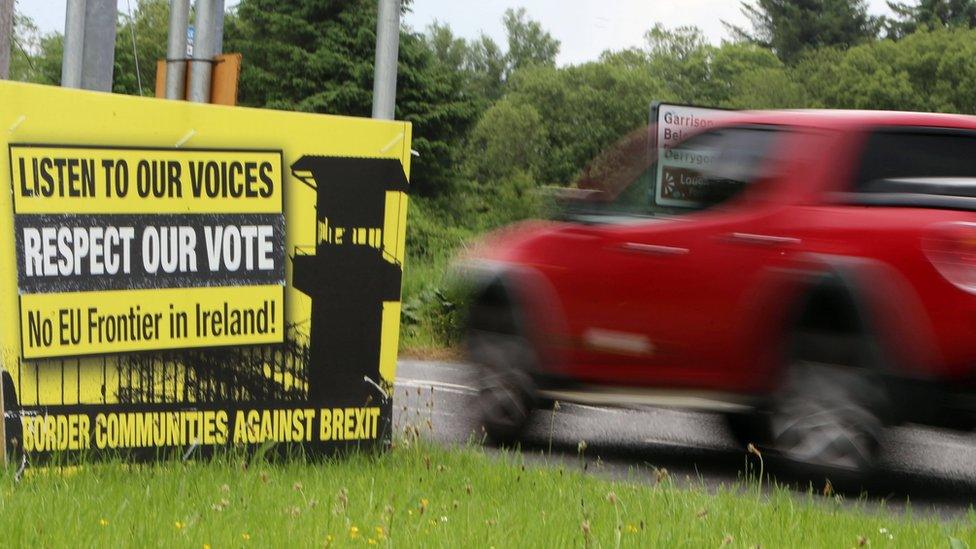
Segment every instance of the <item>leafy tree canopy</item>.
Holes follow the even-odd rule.
[[[502,96],[507,82],[517,70],[538,66],[555,67],[560,43],[541,27],[539,22],[529,19],[525,8],[506,10],[502,20],[506,30],[507,52],[503,50],[495,40],[484,34],[473,40],[467,40],[456,37],[448,26],[437,22],[428,27],[425,37],[429,48],[438,60],[452,71],[462,73],[466,82],[466,90],[469,95],[480,100],[485,107]]]
[[[976,0],[918,0],[917,3],[899,2],[888,0],[887,4],[894,14],[894,18],[888,19],[886,25],[889,36],[896,38],[901,38],[916,31],[921,27],[937,28],[944,27],[976,27]]]
[[[879,19],[868,15],[866,0],[755,0],[754,3],[742,2],[742,13],[749,19],[751,30],[726,24],[735,38],[755,43],[771,49],[785,62],[790,63],[796,60],[803,51],[811,48],[828,47],[846,48],[876,37],[881,23]]]
[[[9,79],[20,81],[31,81],[35,79],[36,70],[34,56],[39,48],[39,44],[42,38],[35,24],[30,18],[15,12],[13,22],[13,31],[10,56]]]
[[[369,117],[371,111],[376,19],[376,1],[369,0],[242,0],[235,15],[226,19],[225,50],[242,52],[245,60],[242,70],[240,99],[243,104],[271,108]],[[400,40],[396,117],[413,123],[413,147],[420,155],[414,164],[413,182],[415,191],[425,195],[447,192],[455,177],[453,168],[459,161],[454,143],[462,141],[465,133],[478,114],[477,103],[464,93],[464,83],[461,76],[439,61],[422,35],[403,29]]]

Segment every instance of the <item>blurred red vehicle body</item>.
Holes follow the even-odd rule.
[[[468,255],[462,265],[473,290],[468,328],[470,359],[485,368],[481,402],[488,432],[497,439],[516,437],[533,407],[552,399],[611,404],[673,404],[725,412],[737,437],[778,450],[798,461],[858,470],[871,466],[882,426],[906,422],[973,427],[972,385],[976,368],[976,118],[936,114],[857,111],[743,112],[693,137],[675,149],[702,164],[700,177],[690,177],[698,207],[665,209],[645,215],[584,206],[557,221],[524,223],[490,235]]]

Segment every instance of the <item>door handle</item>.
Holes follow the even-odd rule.
[[[690,250],[687,248],[658,245],[633,242],[628,242],[620,245],[620,249],[624,252],[658,256],[676,256],[688,254]]]
[[[800,244],[801,240],[797,238],[781,236],[750,233],[734,232],[726,235],[726,240],[733,243],[769,247],[795,245]]]

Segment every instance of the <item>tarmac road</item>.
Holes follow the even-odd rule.
[[[605,408],[561,403],[560,409],[538,411],[522,444],[523,452],[539,459],[560,460],[578,465],[578,443],[585,440],[588,470],[611,477],[653,481],[653,468],[666,468],[679,482],[702,483],[709,489],[741,479],[749,457],[729,436],[719,415],[661,408]],[[976,500],[976,434],[911,427],[892,428],[883,442],[881,465],[876,473],[845,495],[850,499],[865,493],[869,502],[884,502],[888,508],[903,509],[910,498],[913,512],[932,513],[945,517],[957,517],[965,513]],[[399,362],[394,403],[396,433],[402,433],[409,426],[417,426],[423,435],[445,444],[481,443],[483,439],[473,403],[477,382],[472,369],[464,364],[405,360]],[[799,492],[823,487],[822,479],[798,477],[773,459],[767,459],[766,467],[779,482],[790,484]]]

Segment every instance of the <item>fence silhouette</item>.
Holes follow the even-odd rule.
[[[82,404],[165,404],[264,401],[293,401],[307,399],[309,351],[308,343],[288,338],[283,343],[240,347],[189,349],[133,353],[64,359],[18,360],[14,379],[20,406],[48,406]]]

